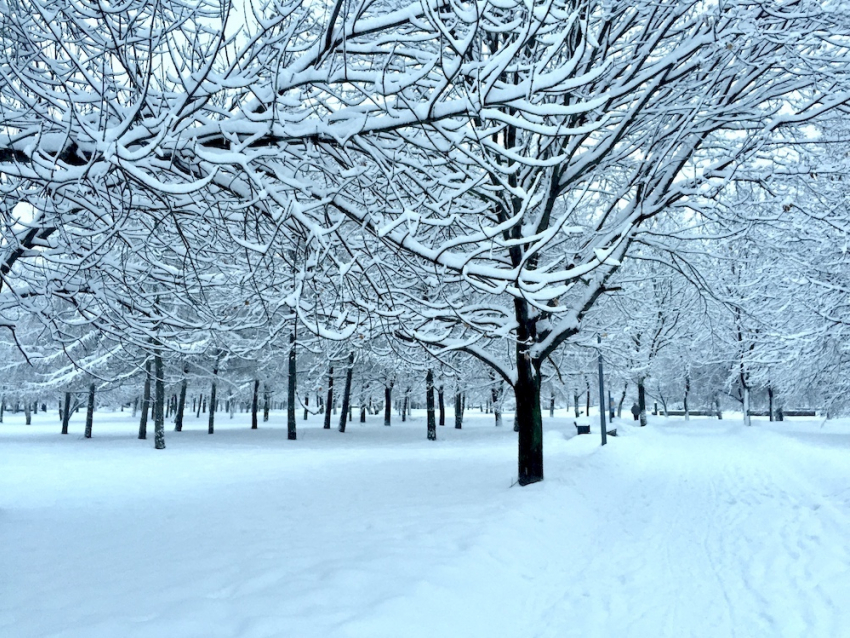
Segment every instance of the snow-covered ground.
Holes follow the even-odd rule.
[[[492,416],[469,412],[463,431],[439,427],[437,443],[426,441],[423,415],[386,429],[377,416],[345,433],[321,430],[319,419],[299,423],[299,441],[285,441],[285,414],[277,413],[257,431],[248,430],[246,415],[220,416],[215,436],[207,435],[205,418],[187,417],[187,432],[167,434],[167,451],[154,451],[152,438],[138,442],[130,413],[97,413],[93,440],[82,439],[82,413],[74,416],[71,435],[62,437],[55,412],[35,416],[33,426],[23,426],[23,416],[7,415],[0,434],[0,633],[9,637],[151,638],[512,637],[850,637],[850,421],[768,423],[758,418],[748,430],[737,420],[652,418],[647,429],[617,422],[621,435],[600,449],[595,421],[592,436],[574,437],[571,418],[545,418],[546,482],[526,488],[510,487],[515,471],[515,439],[509,414],[502,429],[493,428]]]

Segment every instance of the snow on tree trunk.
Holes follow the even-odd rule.
[[[334,393],[333,389],[334,379],[334,367],[330,365],[328,373],[328,387],[324,419],[324,429],[330,429],[331,425],[332,408],[334,401]]]
[[[164,371],[163,360],[160,352],[158,349],[154,359],[155,363],[155,384],[156,394],[154,408],[155,444],[155,449],[165,449],[164,428],[165,416],[164,418],[165,396]]]
[[[391,426],[392,395],[392,390],[393,384],[392,382],[385,386],[384,417],[384,426]]]
[[[462,398],[462,394],[458,388],[455,394],[454,404],[455,422],[455,429],[462,429],[463,415]]]
[[[85,432],[84,434],[85,438],[91,438],[93,422],[93,416],[95,405],[95,384],[91,382],[89,388],[85,428]],[[27,413],[29,412],[28,405],[27,407]]]
[[[428,369],[426,376],[426,402],[427,424],[427,440],[437,440],[436,428],[435,407],[435,403],[433,379],[433,373],[431,369]]]
[[[350,399],[353,371],[354,353],[350,352],[348,359],[348,364],[346,372],[346,378],[343,396],[342,400],[342,404],[338,430],[343,433],[345,432],[346,422],[350,417],[349,413],[350,407]]]
[[[258,406],[259,390],[260,382],[257,378],[254,381],[252,398],[251,411],[251,429],[258,429]]]
[[[148,418],[148,413],[150,408],[151,390],[151,362],[149,358],[145,363],[145,378],[142,401],[140,421],[138,439],[146,439],[147,424]]]
[[[491,368],[490,373],[490,377],[492,385],[491,390],[491,402],[494,415],[495,425],[497,427],[502,427],[502,420],[501,407],[499,403],[500,395],[499,389],[501,384],[497,385],[495,378],[495,373]]]
[[[287,436],[288,440],[297,440],[296,421],[296,398],[297,376],[296,341],[297,336],[295,327],[294,326],[290,336],[290,344],[288,360],[288,395],[287,418]],[[267,420],[267,415],[268,411],[266,407],[264,420]],[[268,406],[268,400],[266,400],[266,406]]]

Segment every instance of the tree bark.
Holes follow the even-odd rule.
[[[523,486],[543,480],[543,452],[542,419],[540,404],[540,385],[539,370],[533,361],[527,355],[524,344],[528,341],[520,333],[517,345],[517,381],[514,389],[516,400],[516,423],[518,430],[518,483]]]
[[[366,416],[367,406],[366,402],[365,397],[361,395],[360,416],[360,423],[366,423]]]
[[[579,401],[579,396],[577,388],[573,391],[574,407],[574,414],[575,418],[580,418]]]
[[[155,372],[156,378],[155,382],[156,394],[154,408],[155,444],[155,449],[165,449],[164,430],[164,424],[165,420],[164,415],[165,398],[164,369],[161,352],[158,348],[154,359],[155,363]]]
[[[213,373],[213,379],[211,385],[211,392],[209,402],[208,429],[208,434],[214,434],[214,420],[216,405],[217,385],[218,363],[217,361]]]
[[[64,397],[64,406],[62,412],[62,428],[61,433],[67,436],[68,432],[70,415],[70,408],[71,396],[70,392],[65,392]]]
[[[553,391],[550,395],[550,399],[549,414],[550,418],[554,418],[555,404],[555,396]]]
[[[290,346],[288,362],[288,395],[287,418],[287,440],[297,440],[296,423],[296,397],[297,379],[296,326],[294,326],[290,335]],[[268,406],[268,400],[266,400],[266,406]]]
[[[263,409],[263,422],[268,422],[269,418],[270,408],[270,392],[268,386],[268,384],[264,384],[264,391],[263,396],[264,400]]]
[[[251,409],[251,429],[258,429],[258,400],[260,381],[257,379],[255,379],[253,389]]]
[[[644,378],[640,377],[638,381],[638,399],[640,426],[643,427],[647,425],[646,404]]]
[[[392,395],[392,389],[394,384],[395,383],[391,382],[387,385],[385,385],[384,418],[384,426],[391,426]]]
[[[769,417],[769,421],[772,422],[774,421],[774,394],[773,390],[772,385],[768,384],[767,389],[768,397]]]
[[[454,404],[455,422],[455,429],[462,429],[463,415],[462,398],[462,394],[458,388],[455,394]]]
[[[445,413],[444,392],[444,388],[441,384],[438,389],[438,399],[439,419],[438,423],[441,427],[445,425]]]
[[[324,429],[330,429],[331,425],[332,408],[334,400],[334,393],[333,389],[334,379],[334,367],[330,365],[328,373],[328,387],[324,418]]]
[[[344,390],[339,425],[338,430],[343,433],[345,432],[346,422],[350,417],[349,411],[350,407],[350,397],[353,371],[354,353],[350,352],[348,359],[348,364],[346,372],[346,380]]]
[[[305,396],[304,401],[304,405],[303,420],[308,420],[309,404],[309,394],[308,392]]]
[[[91,383],[89,387],[87,410],[86,417],[85,432],[84,434],[85,438],[91,438],[93,422],[93,416],[95,405],[95,384]],[[28,405],[27,407],[27,412],[29,412]]]
[[[428,369],[426,376],[426,401],[427,423],[427,440],[437,440],[436,429],[435,408],[435,404],[433,380],[433,373],[431,369]]]
[[[187,369],[184,364],[183,373],[183,378],[181,382],[181,386],[177,405],[175,421],[175,431],[182,432],[185,409],[187,388],[187,378],[186,380]]]
[[[410,388],[408,387],[405,392],[405,394],[402,406],[402,422],[406,422],[408,413],[409,400],[409,396]]]
[[[145,380],[143,392],[139,430],[138,439],[146,439],[146,434],[148,417],[148,413],[150,408],[151,396],[151,362],[148,358],[145,363]]]

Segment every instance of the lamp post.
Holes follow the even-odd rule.
[[[605,410],[604,381],[603,370],[603,362],[601,350],[601,335],[597,333],[598,355],[598,367],[599,389],[599,409],[601,436],[601,445],[607,445],[607,436]]]

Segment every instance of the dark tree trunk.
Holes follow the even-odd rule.
[[[31,425],[31,407],[29,402],[27,401],[25,404],[25,425]]]
[[[439,419],[438,423],[441,427],[445,425],[445,413],[444,392],[444,388],[441,384],[438,389],[438,399]]]
[[[683,400],[684,418],[686,421],[690,419],[689,410],[689,406],[688,401],[690,390],[690,378],[689,374],[686,374],[685,381],[685,388]]]
[[[3,399],[0,399],[0,423],[3,423],[3,421],[5,410],[5,398],[1,398]]]
[[[360,423],[366,423],[366,416],[367,406],[366,402],[365,397],[361,397],[360,414]]]
[[[64,406],[62,412],[62,428],[61,433],[67,436],[68,432],[70,415],[70,408],[71,396],[70,392],[65,392],[64,399]]]
[[[187,387],[187,381],[186,377],[187,369],[184,365],[183,372],[183,378],[181,382],[181,386],[176,409],[175,427],[175,431],[180,432],[182,431],[185,408]]]
[[[217,398],[217,377],[218,371],[217,367],[218,363],[216,361],[216,365],[213,371],[213,379],[211,385],[211,392],[209,402],[208,429],[208,434],[214,434],[214,421]]]
[[[349,355],[346,373],[346,380],[344,390],[339,425],[338,430],[343,433],[345,432],[346,422],[350,417],[349,411],[350,409],[350,398],[353,370],[354,354],[353,352]]]
[[[586,383],[586,407],[585,416],[588,417],[590,416],[591,399],[590,384],[588,380]]]
[[[769,421],[774,421],[774,392],[772,387],[769,383],[767,389],[768,397],[769,417]]]
[[[251,429],[258,429],[258,409],[259,391],[260,381],[255,378],[254,383],[251,407]]]
[[[462,429],[463,416],[462,397],[462,393],[457,389],[455,396],[454,402],[455,422],[455,429]]]
[[[270,408],[270,392],[268,386],[268,384],[264,384],[264,390],[263,397],[264,401],[263,406],[263,422],[268,422],[269,418]]]
[[[406,422],[408,413],[409,400],[409,396],[410,388],[408,387],[405,392],[405,394],[402,406],[402,422]]]
[[[287,436],[288,440],[297,440],[296,421],[296,396],[297,378],[296,327],[294,326],[290,336],[290,347],[288,361],[288,389],[287,424]],[[265,404],[268,405],[268,400]]]
[[[87,410],[86,414],[85,435],[84,433],[85,438],[91,438],[92,434],[93,418],[95,403],[95,384],[91,383],[89,388]],[[26,412],[30,412],[28,408]]]
[[[539,370],[522,349],[524,341],[521,335],[517,347],[517,380],[515,388],[516,404],[516,424],[519,432],[518,443],[519,484],[524,486],[543,480],[543,452],[542,419],[540,404],[540,393]]]
[[[384,426],[391,426],[392,393],[393,384],[392,381],[389,385],[385,385],[384,417]]]
[[[426,375],[426,402],[427,424],[427,440],[437,440],[436,429],[435,406],[433,379],[433,372],[429,369]]]
[[[143,392],[138,439],[146,439],[147,423],[151,400],[151,362],[148,358],[145,363],[145,380]]]
[[[165,397],[164,374],[164,368],[161,354],[158,349],[155,358],[155,372],[156,378],[155,382],[156,394],[154,409],[155,441],[155,449],[165,449],[164,428],[164,424],[165,420],[164,415]]]
[[[324,429],[330,429],[331,423],[332,408],[334,401],[334,394],[333,390],[334,378],[334,369],[331,365],[328,372],[328,386],[327,397],[325,407]]]
[[[207,412],[207,398],[206,396],[202,396],[202,413],[206,414]]]
[[[640,425],[642,427],[646,426],[647,422],[646,409],[646,399],[645,392],[644,379],[642,376],[638,381],[638,401]]]
[[[549,405],[550,418],[554,418],[555,404],[555,397],[554,392],[550,394],[550,407]]]
[[[305,396],[304,401],[304,405],[303,420],[308,420],[309,404],[309,394],[308,392]]]

